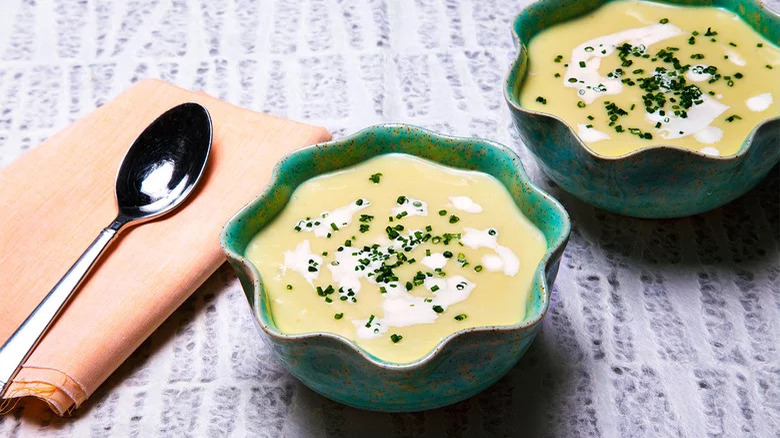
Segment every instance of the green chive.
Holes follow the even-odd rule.
[[[334,319],[338,320],[342,319],[343,315],[343,313],[337,313],[334,315]]]
[[[290,284],[287,284],[286,287],[287,290],[292,290],[293,288],[294,287]]]
[[[382,173],[374,173],[376,174],[372,174],[369,178],[369,180],[376,184],[377,184],[380,182],[381,178],[383,175]]]
[[[392,334],[391,337],[390,337],[393,343],[397,343],[404,338],[402,337],[404,336],[396,334]]]
[[[454,317],[455,320],[460,321],[461,321],[467,318],[467,315],[465,314],[459,314]]]
[[[445,216],[447,213],[447,211],[445,210],[441,210],[437,213],[441,216]]]
[[[432,308],[436,313],[440,313],[444,312],[444,308],[439,305],[436,305],[432,306]]]

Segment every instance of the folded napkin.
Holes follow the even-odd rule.
[[[241,207],[265,189],[276,161],[297,147],[331,139],[324,129],[242,109],[202,94],[190,92],[156,80],[140,82],[109,103],[44,142],[0,171],[0,343],[5,341],[116,214],[113,190],[116,171],[126,151],[139,133],[160,114],[178,104],[190,101],[204,105],[211,113],[214,131],[210,160],[200,183],[185,205],[163,218],[126,230],[113,243],[17,375],[5,398],[33,396],[43,399],[59,416],[79,406],[177,307],[225,261],[217,242],[222,225]]]

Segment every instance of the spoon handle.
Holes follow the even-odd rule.
[[[122,225],[119,221],[115,221],[110,226],[104,229],[68,271],[5,343],[0,349],[0,397],[4,394],[13,378],[26,360],[53,321],[117,233]]]

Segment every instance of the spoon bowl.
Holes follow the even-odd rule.
[[[185,103],[167,111],[144,130],[129,149],[119,169],[116,180],[115,194],[120,218],[134,221],[147,220],[157,217],[173,209],[188,196],[203,172],[210,151],[211,139],[211,121],[208,111],[197,103]]]
[[[120,166],[115,185],[115,193],[118,209],[117,218],[103,230],[88,248],[0,349],[0,398],[5,393],[17,372],[108,245],[125,225],[143,222],[167,213],[183,203],[199,180],[206,165],[211,146],[212,126],[208,111],[201,105],[194,103],[185,103],[169,110],[160,116],[142,132],[129,149]]]

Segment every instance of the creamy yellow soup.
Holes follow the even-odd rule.
[[[750,131],[761,121],[780,115],[780,49],[758,34],[736,15],[728,11],[712,7],[682,7],[648,2],[615,1],[579,18],[554,26],[536,35],[528,44],[529,68],[520,92],[520,102],[523,107],[556,115],[571,125],[582,139],[594,152],[608,156],[619,156],[647,146],[662,144],[687,148],[711,155],[731,155],[739,149]]]
[[[298,186],[284,210],[250,242],[245,255],[258,269],[270,300],[273,319],[280,331],[291,334],[317,332],[337,333],[353,341],[378,358],[395,363],[406,363],[422,357],[448,335],[467,327],[516,324],[523,321],[533,277],[547,247],[544,235],[520,212],[504,185],[491,176],[480,172],[458,170],[403,154],[383,155],[341,171],[313,178]]]

